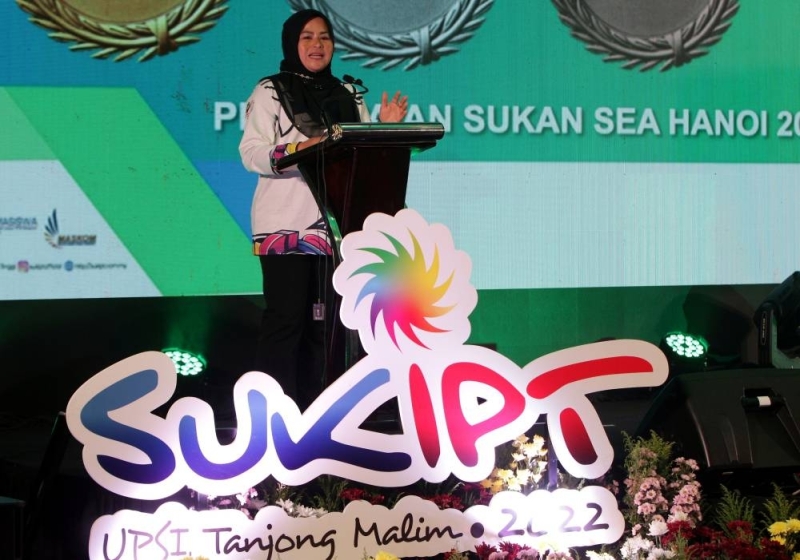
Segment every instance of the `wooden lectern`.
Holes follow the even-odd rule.
[[[404,207],[411,154],[432,148],[444,134],[444,126],[438,123],[343,123],[332,125],[328,139],[316,145],[280,159],[276,166],[279,171],[296,165],[309,186],[323,215],[333,247],[334,267],[341,262],[340,244],[343,237],[351,232],[360,230],[368,215],[378,212],[393,215]],[[333,381],[360,358],[362,353],[356,334],[342,326],[339,317],[340,296],[336,296],[333,312],[332,336],[327,353],[326,385]]]

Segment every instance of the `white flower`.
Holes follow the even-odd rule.
[[[670,516],[668,518],[668,522],[675,522],[688,521],[689,519],[687,513],[682,510],[676,510],[671,512]]]
[[[668,528],[667,524],[662,520],[653,520],[650,524],[648,532],[648,535],[655,537],[660,537],[668,532]]]
[[[648,540],[638,536],[627,539],[620,550],[620,554],[623,559],[635,559],[639,557],[639,551],[648,552],[654,548],[654,543]]]
[[[275,504],[283,509],[287,514],[292,515],[295,506],[291,500],[277,499]]]
[[[653,560],[668,559],[674,557],[675,553],[671,551],[659,548],[655,548],[651,550],[645,560]]]
[[[588,551],[586,553],[588,560],[615,560],[613,556],[605,552],[599,553],[592,551]]]
[[[296,505],[296,516],[302,518],[315,517],[315,510],[309,507],[301,505]]]

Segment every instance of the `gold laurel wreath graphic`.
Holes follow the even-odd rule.
[[[181,47],[201,40],[196,34],[212,28],[227,9],[226,0],[189,0],[167,12],[147,21],[123,24],[99,22],[81,13],[59,0],[16,0],[17,4],[30,15],[30,21],[50,31],[49,36],[57,41],[74,43],[68,48],[75,51],[98,49],[91,57],[104,59],[116,54],[115,61],[122,61],[144,51],[139,61],[144,62],[158,55],[165,55]]]
[[[639,68],[642,73],[662,63],[661,71],[679,67],[694,59],[708,54],[708,48],[720,41],[724,33],[731,25],[731,20],[739,10],[739,0],[711,0],[695,20],[664,36],[647,38],[629,36],[614,29],[599,19],[585,4],[585,0],[551,0],[558,10],[561,21],[572,30],[572,35],[585,43],[590,52],[604,55],[605,62],[617,62],[626,61],[622,67],[626,69]]]
[[[361,66],[370,67],[383,64],[381,70],[387,70],[405,63],[404,70],[411,70],[420,65],[427,65],[446,55],[459,51],[455,44],[463,43],[471,38],[484,21],[484,15],[492,6],[495,0],[458,0],[445,15],[425,26],[411,32],[391,36],[365,32],[354,28],[351,24],[328,10],[324,0],[287,0],[293,10],[315,9],[326,14],[335,28],[337,46],[348,53],[341,57],[345,60],[368,58]]]

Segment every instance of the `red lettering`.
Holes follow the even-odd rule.
[[[434,467],[437,463],[441,452],[437,426],[431,397],[429,389],[421,370],[418,365],[412,364],[409,374],[410,393],[415,424],[418,437],[425,460],[430,467]]]
[[[442,380],[443,407],[445,418],[452,441],[453,448],[460,461],[469,468],[478,464],[478,452],[475,444],[479,438],[516,420],[525,411],[525,397],[503,376],[484,366],[472,363],[455,363],[445,369]],[[468,422],[464,415],[460,395],[460,386],[465,382],[477,382],[491,387],[501,393],[505,401],[502,409],[492,417],[473,425]]]

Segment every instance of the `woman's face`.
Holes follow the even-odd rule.
[[[306,69],[311,72],[318,72],[326,68],[331,62],[333,51],[333,43],[327,26],[324,20],[318,17],[308,21],[304,27],[300,34],[298,45],[298,52],[300,60]]]

